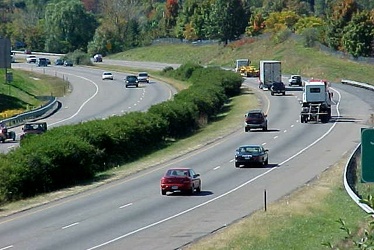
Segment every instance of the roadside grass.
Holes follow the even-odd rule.
[[[11,72],[13,73],[13,81],[9,83],[0,84],[0,118],[6,118],[15,114],[29,110],[30,110],[41,105],[45,102],[44,96],[55,96],[59,97],[64,95],[67,91],[68,87],[68,83],[58,78],[34,72],[17,69],[13,69]],[[3,70],[0,74],[0,79],[4,79],[5,83],[5,76]]]
[[[344,190],[342,182],[344,167],[347,160],[347,155],[343,159],[311,181],[291,194],[268,206],[267,211],[259,210],[245,218],[234,223],[225,228],[199,240],[183,248],[187,250],[233,249],[270,250],[306,249],[311,250],[330,249],[325,245],[329,245],[336,249],[346,250],[354,249],[353,240],[358,241],[358,234],[362,234],[361,227],[367,226],[368,215],[351,200]],[[340,219],[344,221],[347,227],[352,231],[352,235],[348,235],[341,227]]]

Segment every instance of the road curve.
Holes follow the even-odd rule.
[[[167,163],[156,166],[123,179],[89,191],[0,219],[0,249],[177,249],[199,238],[207,235],[263,207],[263,192],[267,191],[268,202],[275,201],[311,180],[354,148],[360,140],[360,128],[365,127],[373,105],[368,92],[358,92],[352,87],[333,84],[335,102],[332,121],[326,124],[300,124],[299,119],[301,91],[296,88],[290,88],[286,96],[272,96],[267,92],[258,91],[255,80],[246,80],[245,84],[254,88],[263,99],[264,107],[268,107],[269,131],[265,132],[260,131],[245,133],[243,129]],[[193,167],[202,177],[202,193],[191,196],[178,195],[160,196],[159,181],[165,170],[172,166]],[[233,160],[234,150],[239,144],[258,143],[269,149],[270,158],[268,167],[263,168],[235,168]],[[362,96],[369,95],[368,99]]]
[[[85,67],[68,67],[58,66],[38,67],[34,64],[20,63],[14,63],[11,68],[28,70],[40,73],[59,77],[64,79],[70,83],[71,91],[65,96],[57,99],[62,103],[61,109],[52,116],[40,121],[46,121],[50,128],[57,126],[82,122],[94,119],[103,119],[110,116],[123,114],[127,112],[136,111],[145,111],[152,105],[169,99],[176,93],[175,89],[165,83],[153,80],[148,84],[140,84],[140,88],[125,88],[123,79],[127,73],[123,72],[113,72],[114,76],[114,81],[108,80],[103,81],[100,76],[104,70]],[[17,136],[16,142],[9,142],[0,144],[0,152],[4,153],[19,145],[19,136]],[[21,133],[21,127],[12,129],[19,135]]]

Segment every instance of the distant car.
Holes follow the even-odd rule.
[[[23,131],[21,135],[20,136],[21,141],[26,135],[31,134],[41,134],[47,131],[47,123],[45,122],[35,122],[33,123],[27,123],[22,127],[22,131]]]
[[[136,75],[129,75],[124,79],[125,81],[125,85],[127,89],[129,86],[133,86],[138,87],[139,82],[138,79]]]
[[[172,168],[167,171],[161,179],[161,195],[165,195],[169,192],[176,192],[174,191],[183,192],[188,194],[192,194],[196,191],[197,192],[201,192],[201,183],[200,174],[195,173],[194,169],[188,168]]]
[[[31,50],[29,49],[25,49],[24,52],[26,54],[32,54]]]
[[[93,59],[94,57],[94,62],[102,62],[102,55],[101,54],[98,54],[94,55]]]
[[[59,58],[60,59],[56,59],[54,63],[56,65],[64,65],[64,61],[63,60]]]
[[[68,60],[64,61],[64,66],[67,66],[72,67],[73,66],[73,62],[71,60]]]
[[[140,82],[144,82],[149,83],[149,76],[147,72],[139,72],[138,75],[138,81]]]
[[[26,60],[27,63],[36,63],[37,59],[37,57],[33,55],[31,55],[27,57]]]
[[[235,150],[235,167],[239,167],[243,165],[246,166],[253,165],[266,166],[268,163],[268,150],[263,148],[263,146],[259,145],[244,145]]]
[[[102,76],[102,80],[113,80],[114,78],[112,73],[110,72],[103,72]]]
[[[300,75],[291,75],[289,79],[289,86],[295,85],[300,86],[302,86],[302,79]]]
[[[283,82],[274,82],[270,88],[271,94],[272,95],[276,94],[280,94],[285,95],[286,93],[286,88]]]
[[[250,110],[245,116],[245,132],[247,132],[251,130],[252,129],[259,129],[259,128],[266,132],[267,128],[267,115],[262,112],[264,111],[258,110]]]
[[[37,66],[40,67],[46,67],[48,66],[48,62],[46,58],[37,58],[36,63]]]

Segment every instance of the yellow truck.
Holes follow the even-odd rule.
[[[236,63],[235,71],[239,73],[243,76],[248,77],[259,77],[259,70],[254,66],[250,65],[251,61],[248,59],[238,59],[237,58]]]

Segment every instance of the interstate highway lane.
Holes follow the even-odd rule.
[[[359,95],[351,94],[351,89],[337,85],[332,85],[338,92],[334,92],[334,99],[339,109],[333,111],[334,120],[326,124],[300,124],[299,119],[301,91],[289,91],[287,96],[270,96],[269,92],[259,92],[263,97],[265,106],[269,107],[268,117],[269,123],[267,133],[262,131],[245,133],[244,128],[226,137],[167,163],[157,166],[93,190],[0,219],[0,248],[12,247],[14,249],[176,249],[198,238],[206,235],[254,211],[263,207],[263,190],[267,190],[269,203],[276,200],[309,181],[353,149],[359,141],[359,129],[364,127],[371,108],[369,104],[361,100]],[[202,176],[202,193],[191,196],[176,195],[160,196],[159,181],[166,168],[176,166],[193,167]],[[234,150],[239,144],[258,143],[269,149],[269,167],[236,169],[233,162]],[[256,88],[254,81],[248,80],[244,83]]]

